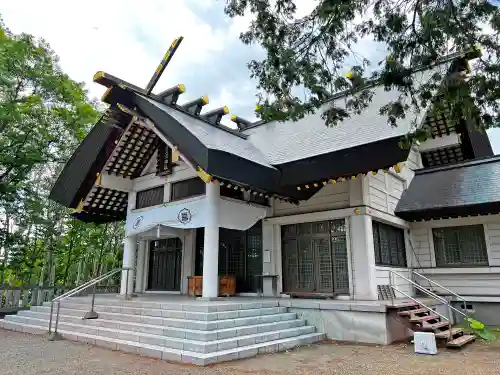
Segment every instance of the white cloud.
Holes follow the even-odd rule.
[[[46,39],[60,57],[61,66],[73,79],[86,82],[91,95],[100,97],[104,89],[99,85],[92,83],[92,78],[95,72],[102,70],[142,87],[146,85],[165,52],[175,38],[182,35],[185,39],[168,69],[168,85],[177,84],[175,77],[187,63],[210,63],[210,54],[223,50],[226,39],[237,39],[237,34],[230,33],[220,34],[213,31],[209,25],[196,17],[189,9],[183,0],[168,1],[162,0],[124,1],[108,0],[104,1],[88,0],[78,4],[61,0],[11,0],[2,2],[1,14],[7,26],[14,32],[26,32]],[[201,6],[207,2],[198,0]]]
[[[234,47],[240,33],[246,29],[250,20],[249,16],[229,20],[229,26],[213,29],[214,20],[202,19],[202,14],[214,5],[220,9],[222,18],[222,0],[90,0],[77,3],[61,0],[0,0],[1,5],[0,12],[6,25],[15,33],[25,32],[46,39],[59,56],[62,69],[75,80],[85,82],[91,96],[99,98],[104,91],[103,87],[92,82],[93,75],[100,70],[110,73],[141,87],[145,86],[174,38],[183,35],[185,39],[155,90],[163,89],[181,82],[180,77],[186,77],[186,69],[204,69],[214,71],[223,69],[221,61],[212,56],[233,56],[239,52],[226,47],[230,44]],[[194,80],[188,87],[188,99],[211,93],[210,108],[227,105],[232,109],[251,114],[255,103],[251,101],[253,89],[243,62],[239,76],[233,70],[223,83],[207,74],[204,84],[212,80],[210,92],[202,92],[201,82]],[[319,0],[297,0],[298,11],[296,16],[303,16],[312,10]],[[495,153],[500,153],[500,128],[488,131]],[[196,8],[198,16],[190,10]],[[242,55],[242,59],[248,59],[247,55]],[[232,83],[230,91],[226,85]],[[225,123],[232,124],[225,119]]]

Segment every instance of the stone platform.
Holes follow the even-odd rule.
[[[64,338],[75,341],[79,341],[116,350],[174,361],[202,365],[248,357],[263,353],[275,352],[320,341],[324,338],[324,334],[316,332],[315,326],[308,325],[293,312],[288,312],[286,307],[281,307],[278,300],[246,299],[230,299],[222,301],[199,301],[180,296],[149,296],[145,295],[130,301],[125,301],[115,296],[97,297],[95,310],[99,315],[98,319],[82,320],[90,305],[90,299],[86,297],[69,298],[61,302],[58,333]],[[41,306],[36,306],[0,321],[0,328],[36,334],[47,334],[50,312],[50,302]]]
[[[234,297],[211,301],[202,300],[180,295],[162,294],[142,294],[130,301],[126,301],[115,295],[97,295],[95,311],[99,314],[99,319],[85,320],[81,319],[92,305],[89,297],[68,298],[61,303],[59,332],[64,338],[122,351],[175,361],[203,365],[253,356],[259,353],[275,352],[320,341],[326,338],[333,340],[379,344],[386,344],[410,338],[413,333],[391,312],[393,308],[414,302],[404,300],[382,301],[327,300],[280,298]],[[47,303],[0,320],[0,328],[38,334],[47,334],[51,303]],[[422,299],[429,306],[433,306],[434,300]]]

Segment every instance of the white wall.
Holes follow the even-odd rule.
[[[389,214],[394,215],[394,211],[405,188],[405,180],[397,174],[391,172],[387,173],[380,172],[375,175],[370,174],[366,177],[368,181],[369,188],[369,196],[368,205],[380,211],[389,213]]]
[[[183,244],[182,255],[181,287],[181,294],[188,294],[188,285],[187,276],[194,276],[195,268],[195,258],[196,254],[195,250],[196,246],[196,229],[190,229],[188,230],[183,230],[184,234],[182,240]]]
[[[287,221],[300,222],[315,221],[327,214],[330,209],[348,216],[354,215],[347,207],[364,207],[359,214],[366,214],[379,221],[402,228],[407,228],[407,223],[394,216],[394,210],[403,192],[408,186],[414,175],[413,170],[422,167],[419,151],[412,150],[400,173],[379,171],[376,175],[371,174],[341,183],[327,185],[311,198],[298,206],[274,201],[274,218],[290,217]],[[357,280],[363,273],[356,274],[356,262],[367,262],[366,256],[357,258],[353,256],[352,249],[353,241],[361,234],[352,229],[350,219],[348,225],[348,250],[349,254],[350,294],[351,298],[357,298],[363,294],[356,288],[356,284],[363,284],[362,278]],[[281,274],[281,259],[280,244],[276,244],[281,239],[275,234],[279,232],[279,225],[275,225],[278,229],[264,231],[264,237],[271,237],[271,233],[275,233],[274,237],[269,239],[263,238],[267,247],[274,243],[275,247],[272,252],[273,256],[273,270]],[[389,284],[387,267],[383,267],[372,265],[374,268],[373,277],[369,277],[374,286]],[[394,277],[394,283],[397,288],[409,295],[413,295],[413,288],[410,283],[401,278]],[[400,268],[390,268],[404,276],[408,278],[408,269]],[[368,251],[373,252],[373,242],[370,237],[370,241],[361,241],[365,248],[369,242],[372,248]],[[407,254],[409,254],[409,244],[407,244]],[[338,216],[332,212],[332,217]],[[360,264],[361,269],[366,265]],[[404,297],[402,294],[397,297]]]
[[[500,215],[491,215],[488,216],[437,220],[410,224],[411,232],[411,238],[417,261],[413,260],[413,266],[415,270],[423,274],[432,280],[460,295],[469,296],[500,296]],[[436,268],[436,264],[432,234],[432,228],[468,225],[478,225],[483,225],[488,256],[489,267],[458,267],[454,268],[442,267]],[[437,287],[436,290],[444,294],[450,293]],[[422,279],[421,285],[426,287],[430,284]]]
[[[394,211],[405,189],[407,189],[413,178],[415,169],[419,169],[422,166],[420,154],[417,150],[412,149],[407,160],[404,164],[399,174],[392,171],[385,173],[381,171],[375,175],[369,173],[365,178],[365,190],[367,205],[373,209],[371,213],[374,220],[404,229],[407,225],[404,221],[394,216]],[[376,285],[389,285],[390,270],[397,272],[410,280],[408,268],[376,266]],[[414,292],[412,284],[403,278],[393,275],[391,283],[399,290],[413,297]],[[411,251],[409,239],[405,234],[408,265],[411,261]],[[407,298],[403,295],[396,292],[396,298]]]
[[[485,223],[485,231],[487,238],[486,237],[489,253],[489,266],[500,266],[500,218]]]
[[[392,279],[390,282],[389,278],[391,274],[389,270],[396,272],[401,275],[407,278],[407,279],[411,279],[410,274],[408,268],[394,267],[376,266],[376,277],[377,285],[387,285],[391,284],[400,291],[412,297],[414,293],[412,284],[406,280],[392,273]],[[401,294],[395,291],[396,298],[408,298],[403,294]]]
[[[410,169],[414,171],[423,167],[421,155],[416,148],[412,148],[410,151],[406,164]]]
[[[155,174],[155,168],[153,172],[148,174],[144,174],[133,180],[132,191],[129,192],[129,200],[128,211],[135,209],[136,197],[136,193],[139,191],[145,190],[163,185],[165,186],[164,195],[164,203],[169,202],[170,198],[171,184],[179,181],[197,177],[197,173],[185,163],[179,160],[179,165],[175,167],[171,175],[160,177]],[[145,169],[152,168],[150,164]]]
[[[308,200],[302,202],[298,205],[290,204],[285,202],[275,201],[274,208],[274,216],[280,216],[319,211],[348,207],[349,205],[349,185],[351,181],[345,181],[345,182],[334,184],[329,184],[325,186]]]

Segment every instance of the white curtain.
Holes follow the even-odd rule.
[[[204,227],[206,220],[208,206],[204,196],[199,198],[186,201],[167,203],[164,205],[129,213],[126,220],[126,236],[135,235],[153,229],[159,225],[174,228],[184,229]],[[237,202],[221,198],[219,202],[219,226],[224,228],[240,230],[246,230],[253,226],[256,222],[262,219],[266,216],[267,208],[241,202]]]

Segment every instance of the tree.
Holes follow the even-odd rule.
[[[499,126],[500,73],[499,56],[500,9],[485,0],[318,0],[313,10],[304,17],[296,17],[298,0],[228,0],[225,11],[231,18],[249,13],[252,17],[250,28],[239,37],[246,44],[259,43],[267,53],[263,61],[250,61],[249,66],[252,78],[256,78],[260,89],[258,113],[265,120],[295,120],[322,107],[325,121],[328,126],[334,125],[352,113],[361,111],[370,103],[372,83],[377,82],[388,88],[398,88],[402,93],[399,100],[387,103],[380,109],[392,126],[397,126],[397,120],[426,108],[436,94],[450,103],[451,115],[456,118],[466,116],[484,128]],[[460,75],[443,83],[444,71],[439,71],[424,82],[415,82],[411,75],[415,69],[434,66],[443,56],[456,52],[468,52],[470,57],[477,57],[472,70],[464,80]],[[370,39],[386,47],[385,59],[376,64],[355,52],[354,47],[361,39]],[[322,106],[333,94],[346,89],[351,94],[344,107],[338,106],[332,101],[326,108]],[[350,82],[345,78],[345,65],[354,64],[349,74]],[[420,132],[418,138],[425,138],[427,134]]]
[[[0,262],[0,283],[34,285],[74,285],[118,265],[123,235],[123,222],[102,226],[83,223],[71,217],[69,210],[48,199],[48,194],[60,171],[99,115],[94,103],[88,100],[82,84],[72,81],[59,67],[57,57],[46,42],[26,34],[14,35],[0,22],[0,250],[4,255]]]
[[[47,43],[27,34],[15,35],[8,31],[0,20],[0,199],[4,204],[8,201],[12,202],[22,194],[25,188],[24,184],[35,167],[39,165],[53,166],[64,162],[72,145],[81,140],[88,131],[90,125],[96,121],[98,115],[92,104],[88,103],[83,85],[73,81],[58,67],[58,59]]]

